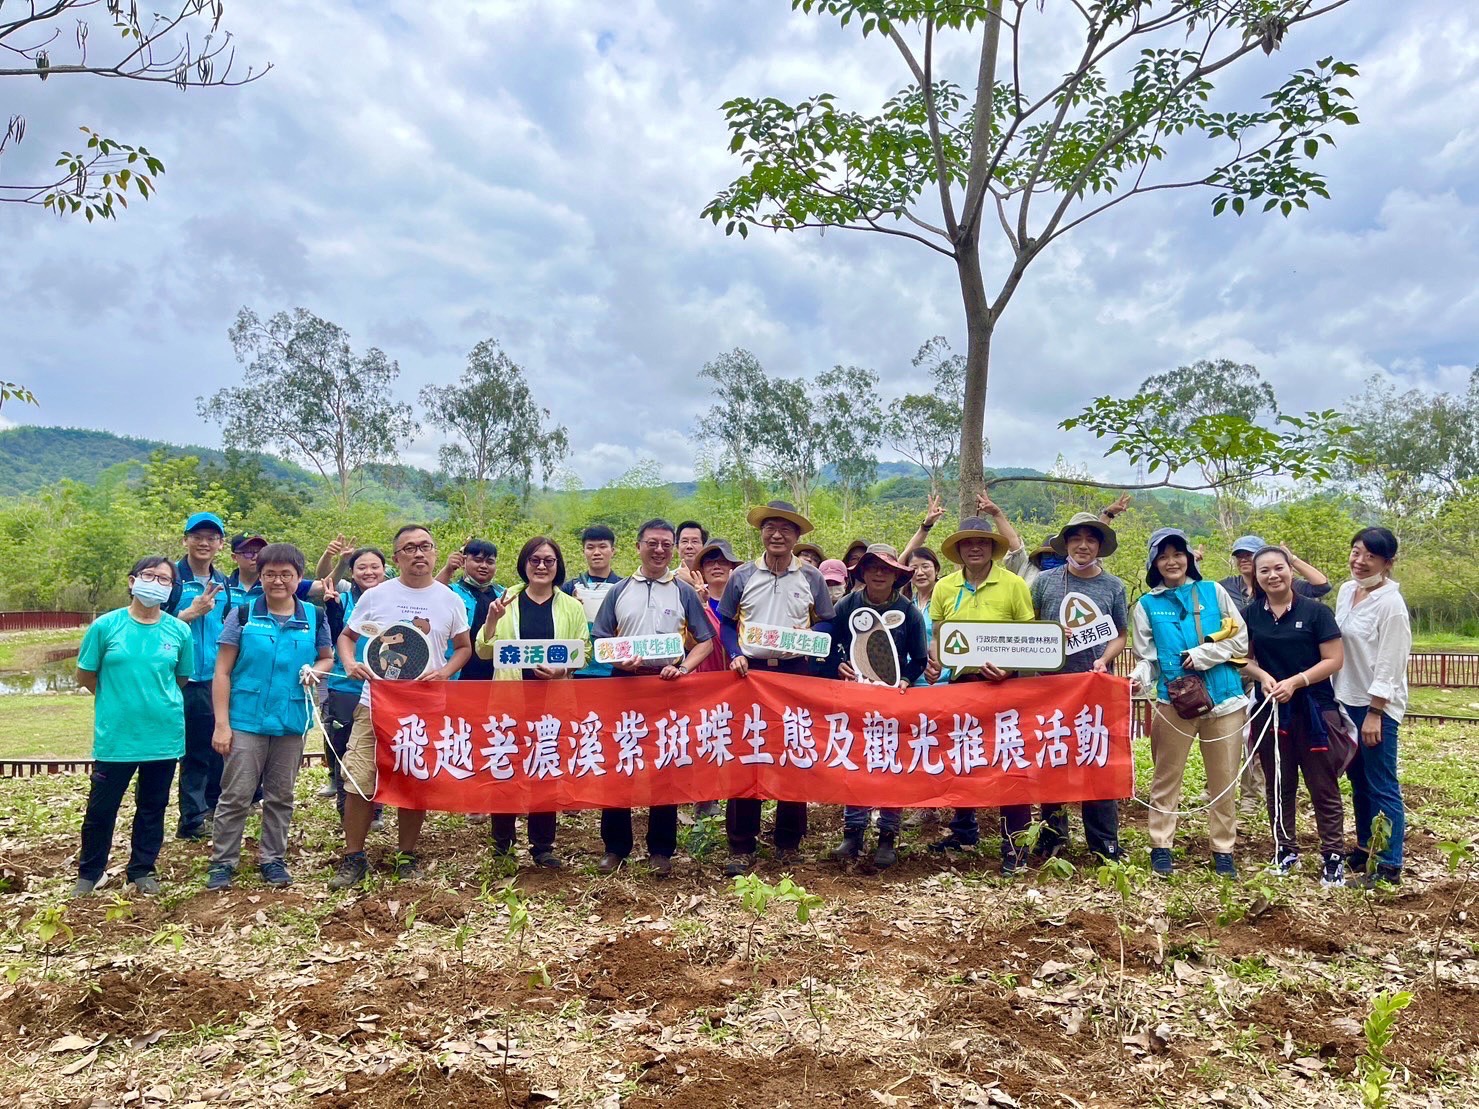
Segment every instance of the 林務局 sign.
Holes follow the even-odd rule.
[[[671,682],[655,677],[582,681],[376,682],[370,686],[379,775],[377,801],[414,809],[504,813],[684,803],[723,796],[907,807],[979,807],[1128,797],[1133,792],[1128,681],[1101,673],[899,689],[781,674],[696,673]]]

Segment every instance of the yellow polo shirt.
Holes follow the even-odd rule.
[[[949,620],[974,620],[1000,622],[1032,621],[1036,618],[1029,588],[1021,578],[1007,570],[998,562],[994,562],[985,580],[977,586],[970,585],[965,579],[963,570],[946,575],[936,583],[929,609],[934,643],[937,648],[941,625]],[[962,668],[957,674],[972,673],[977,668]]]

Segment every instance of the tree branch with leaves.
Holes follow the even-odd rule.
[[[1311,62],[1246,110],[1214,109],[1215,79],[1251,55],[1285,47],[1301,28],[1343,7],[1351,0],[1114,0],[1046,7],[1030,0],[791,0],[797,12],[825,15],[892,44],[910,81],[873,115],[845,110],[825,91],[791,105],[773,97],[735,97],[723,105],[731,145],[745,172],[712,199],[701,214],[730,234],[834,228],[875,232],[917,243],[952,261],[961,290],[967,339],[959,456],[962,512],[967,512],[984,475],[986,401],[993,333],[1032,263],[1051,244],[1130,198],[1180,190],[1207,190],[1214,215],[1257,207],[1287,216],[1330,193],[1315,160],[1339,127],[1358,123],[1347,82],[1356,67],[1328,56]],[[935,72],[944,35],[967,38],[979,59],[970,81],[959,83]],[[1082,45],[1074,68],[1056,80],[1032,80],[1026,75],[1054,71],[1061,38],[1060,12],[1074,12]],[[989,271],[981,240],[989,207],[994,208],[1006,259]],[[1202,158],[1196,172],[1156,172]]]

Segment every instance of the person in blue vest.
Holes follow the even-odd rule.
[[[259,781],[263,790],[259,869],[267,885],[283,887],[293,882],[283,860],[294,803],[294,789],[311,716],[314,688],[333,666],[328,623],[318,608],[295,597],[306,564],[302,552],[290,544],[269,544],[257,558],[264,594],[228,611],[220,639],[213,690],[216,719],[213,747],[226,760],[206,887],[209,891],[229,889],[238,864],[245,822]]]
[[[1235,858],[1236,820],[1234,790],[1244,749],[1243,736],[1248,701],[1234,659],[1244,659],[1249,649],[1249,631],[1235,599],[1220,584],[1202,580],[1185,531],[1163,527],[1150,536],[1145,580],[1151,591],[1141,596],[1132,612],[1132,642],[1138,663],[1131,677],[1133,689],[1150,693],[1152,708],[1150,735],[1153,768],[1148,819],[1152,872],[1166,879],[1173,874],[1173,848],[1186,763],[1193,741],[1199,744],[1211,802],[1206,808],[1213,869],[1219,877],[1236,878]],[[1211,711],[1194,719],[1183,719],[1172,707],[1168,683],[1186,674],[1197,674],[1206,685]]]
[[[363,689],[363,680],[348,677],[341,662],[337,658],[327,681],[327,696],[324,702],[323,717],[329,744],[330,777],[337,810],[342,820],[346,793],[345,784],[340,765],[346,751],[355,708],[359,703]],[[374,547],[360,547],[350,552],[346,561],[350,576],[347,589],[339,590],[325,598],[325,609],[332,641],[336,641],[351,618],[357,604],[365,592],[386,580],[386,560],[382,551]],[[362,661],[367,640],[361,639],[356,644],[356,660]],[[375,807],[375,820],[380,820],[381,806]]]
[[[498,553],[496,544],[488,540],[472,538],[459,551],[452,553],[436,579],[449,587],[465,605],[470,628],[482,628],[492,603],[504,595],[505,589],[494,581]],[[482,659],[474,652],[457,676],[459,680],[490,681],[494,676],[494,665],[491,659]],[[462,572],[455,582],[451,576],[459,568]],[[451,657],[453,649],[449,643],[447,658]]]
[[[175,581],[164,611],[189,625],[192,635],[192,664],[190,678],[184,690],[185,747],[179,770],[179,815],[176,833],[178,839],[197,841],[207,839],[220,792],[223,761],[211,746],[215,725],[212,691],[219,639],[227,612],[234,598],[240,600],[214,562],[224,543],[224,525],[220,517],[210,512],[195,512],[184,523],[185,556],[176,563]]]

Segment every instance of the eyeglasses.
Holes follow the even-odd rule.
[[[143,571],[136,575],[136,580],[140,580],[157,584],[170,586],[174,585],[172,576],[167,574],[162,575],[147,571]]]
[[[762,534],[776,534],[793,532],[798,530],[793,524],[782,522],[779,523],[767,522],[761,524],[759,529]]]
[[[526,565],[530,568],[553,568],[558,566],[558,559],[553,557],[530,557],[527,561]]]
[[[656,551],[670,551],[673,547],[672,541],[644,540],[641,545],[643,548]]]
[[[296,578],[301,577],[296,572],[290,571],[284,571],[280,572],[265,572],[259,576],[264,582],[283,583],[291,582]]]
[[[395,554],[431,554],[436,550],[436,546],[434,542],[430,541],[425,542],[406,544],[400,547]]]

